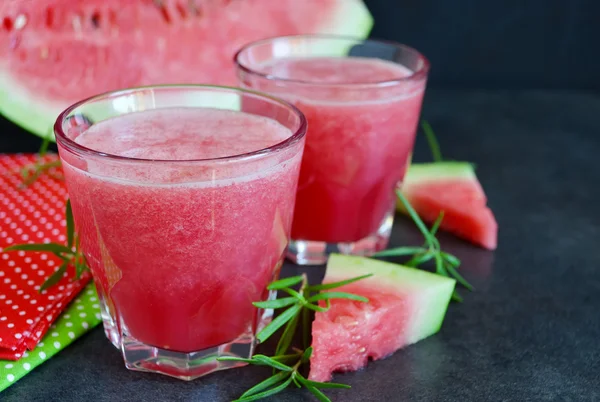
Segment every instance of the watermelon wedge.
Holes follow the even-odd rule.
[[[489,250],[494,250],[497,246],[498,225],[492,212],[487,206],[487,198],[475,174],[473,165],[467,162],[435,162],[437,163],[412,164],[409,169],[402,184],[401,191],[419,215],[425,222],[433,223],[443,210],[444,216],[440,229],[452,233],[457,236]],[[399,201],[396,207],[400,212],[407,213]]]
[[[329,258],[323,283],[336,282],[371,273],[373,276],[334,290],[351,292],[368,298],[370,302],[366,303],[342,299],[331,300],[331,308],[325,312],[317,312],[312,327],[312,342],[313,352],[311,357],[309,379],[316,381],[330,381],[333,372],[355,371],[367,365],[369,359],[376,360],[384,358],[401,348],[419,341],[439,331],[455,286],[455,280],[420,270],[386,262],[361,257],[333,254]]]
[[[236,83],[232,59],[236,50],[248,42],[271,36],[317,33],[343,34],[364,38],[370,31],[374,20],[361,0],[96,0],[0,0],[0,113],[35,134],[52,137],[50,128],[59,112],[74,102],[102,92],[134,86],[170,83],[205,83],[232,85]]]

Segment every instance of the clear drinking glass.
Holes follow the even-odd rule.
[[[215,360],[220,356],[251,357],[255,344],[255,334],[271,320],[272,311],[256,309],[251,303],[274,297],[265,287],[278,276],[288,242],[306,126],[305,117],[293,106],[274,98],[250,91],[232,88],[190,85],[135,88],[100,95],[72,105],[57,118],[55,132],[81,246],[93,274],[101,302],[105,334],[121,352],[128,369],[155,372],[187,380],[240,364]],[[221,153],[213,157],[186,159],[180,155],[200,155],[206,147]],[[278,140],[270,146],[258,148],[265,138]]]
[[[278,95],[294,104],[305,114],[309,126],[301,170],[288,257],[300,264],[319,264],[325,262],[329,252],[335,251],[347,254],[369,255],[386,247],[392,227],[395,201],[395,190],[402,180],[410,160],[429,68],[428,60],[417,51],[405,45],[388,42],[323,35],[302,35],[266,39],[249,44],[239,51],[235,58],[240,86]]]

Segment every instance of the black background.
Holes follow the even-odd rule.
[[[423,52],[433,62],[428,88],[475,89],[501,90],[506,89],[543,89],[600,91],[600,0],[503,0],[497,1],[463,0],[366,0],[367,5],[376,20],[371,37],[393,40],[413,46]],[[16,126],[0,117],[0,152],[32,152],[38,149],[40,141],[36,137],[26,134]],[[426,99],[423,113],[427,115],[428,103]]]

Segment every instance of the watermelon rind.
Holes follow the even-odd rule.
[[[468,162],[452,161],[446,162],[424,163],[417,163],[410,165],[405,177],[403,184],[405,186],[415,183],[421,183],[429,181],[434,181],[448,179],[466,179],[477,180],[474,167],[471,163]]]
[[[57,116],[67,105],[57,105],[35,96],[19,84],[18,80],[12,78],[9,72],[0,70],[0,114],[26,130],[38,136],[48,138],[54,142],[54,137],[52,127]],[[341,35],[350,35],[357,38],[365,38],[370,32],[374,22],[373,17],[362,0],[337,0],[337,8],[332,13],[333,17],[322,26],[316,28],[314,32]]]
[[[395,289],[401,294],[410,294],[414,301],[415,310],[411,314],[412,320],[409,333],[405,334],[408,345],[440,331],[456,283],[453,279],[421,270],[401,265],[364,257],[335,254],[330,254],[323,283],[329,283],[369,274],[374,275],[357,282],[361,287],[368,288],[370,292],[377,292],[377,289]]]

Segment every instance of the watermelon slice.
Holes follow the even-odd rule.
[[[374,21],[361,0],[89,0],[0,0],[0,113],[35,134],[52,136],[50,128],[59,112],[68,105],[92,95],[121,88],[161,83],[208,83],[226,85],[236,84],[232,57],[237,49],[248,42],[271,36],[316,33],[327,33],[366,37]]]
[[[493,251],[497,246],[497,239],[498,225],[492,212],[487,206],[487,198],[475,174],[473,165],[467,162],[435,162],[437,163],[412,164],[409,169],[402,184],[401,191],[422,219],[432,224],[443,210],[444,216],[440,229],[450,232],[477,245]],[[399,201],[396,207],[400,212],[407,213]]]
[[[334,289],[361,295],[369,299],[368,303],[359,302],[343,299],[335,299],[331,301],[331,308],[325,312],[317,312],[312,327],[312,342],[313,352],[311,357],[309,379],[316,381],[330,381],[333,372],[355,371],[365,366],[369,359],[375,360],[384,358],[401,348],[419,341],[439,331],[455,286],[455,280],[420,270],[386,262],[361,257],[333,254],[329,258],[324,283],[336,282],[371,273],[375,275],[360,281]]]

